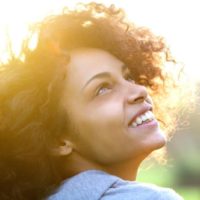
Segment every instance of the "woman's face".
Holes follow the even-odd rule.
[[[134,81],[128,69],[124,63],[106,51],[98,49],[83,48],[71,51],[71,58],[70,62],[67,66],[67,75],[65,95],[64,100],[64,104],[67,113],[72,123],[69,134],[69,137],[73,144],[76,152],[88,160],[102,164],[111,164],[121,162],[129,159],[133,159],[145,154],[148,154],[154,150],[162,147],[165,143],[165,137],[160,129],[157,121],[152,114],[152,102],[148,96],[146,88],[141,85],[137,85]]]

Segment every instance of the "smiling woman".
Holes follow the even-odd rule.
[[[127,20],[124,11],[113,6],[107,7],[101,4],[91,3],[89,4],[82,4],[74,10],[65,9],[64,13],[49,17],[36,26],[35,32],[38,33],[38,44],[34,50],[28,49],[28,42],[23,47],[22,51],[23,61],[13,57],[9,63],[3,66],[0,75],[0,190],[0,198],[20,200],[27,199],[44,199],[57,200],[68,199],[72,200],[85,199],[89,200],[142,199],[183,199],[171,189],[136,182],[137,171],[141,163],[151,152],[164,146],[167,140],[167,136],[176,124],[176,114],[181,106],[176,105],[178,94],[174,95],[180,88],[175,88],[175,81],[165,69],[166,63],[175,64],[163,39],[152,34],[148,29],[136,26]]]

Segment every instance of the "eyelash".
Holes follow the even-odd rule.
[[[104,83],[102,83],[99,87],[96,92],[96,96],[102,95],[100,93],[100,91],[105,88],[107,89],[111,89],[111,84],[106,82]]]
[[[125,78],[127,81],[135,82],[134,79],[133,75],[131,74],[127,74],[126,73]]]

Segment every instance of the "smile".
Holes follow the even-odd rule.
[[[137,117],[130,125],[130,127],[134,128],[147,122],[149,122],[155,119],[155,118],[154,114],[150,111],[148,111],[144,113]]]

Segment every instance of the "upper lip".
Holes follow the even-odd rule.
[[[145,105],[139,109],[131,118],[129,121],[128,126],[129,126],[135,121],[137,117],[143,114],[148,111],[152,111],[152,106],[150,105]]]

